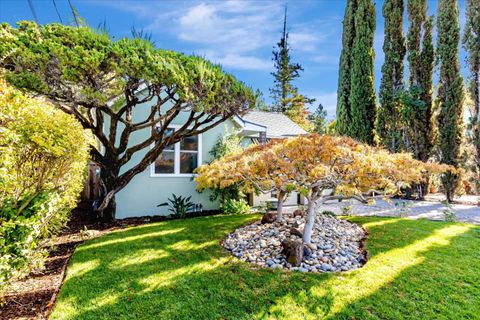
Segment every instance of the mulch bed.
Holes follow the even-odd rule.
[[[0,319],[47,319],[52,308],[64,278],[67,264],[77,245],[84,241],[80,232],[86,226],[93,238],[99,236],[119,227],[116,225],[111,225],[92,223],[88,217],[88,209],[90,204],[84,203],[72,212],[72,217],[67,226],[58,236],[55,240],[51,248],[43,270],[35,271],[31,273],[25,278],[20,281],[13,283],[11,290],[6,293],[4,304],[0,308]]]
[[[171,218],[163,216],[154,216],[122,219],[110,224],[100,223],[92,221],[92,216],[90,211],[91,203],[81,203],[72,213],[71,218],[67,226],[58,236],[50,250],[49,256],[45,263],[45,269],[31,273],[27,277],[20,281],[14,283],[11,290],[5,295],[4,305],[0,306],[0,320],[9,319],[9,320],[18,319],[47,319],[52,310],[64,279],[68,262],[76,247],[86,239],[83,239],[81,231],[86,227],[89,232],[89,239],[103,235],[117,229],[160,221],[171,220]],[[202,216],[218,214],[219,210],[205,211],[193,214],[190,216]]]

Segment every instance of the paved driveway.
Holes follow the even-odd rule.
[[[371,205],[363,204],[355,200],[339,202],[331,202],[324,204],[320,210],[328,210],[341,215],[342,207],[352,204],[352,215],[373,216],[398,216],[400,206],[396,207],[394,203],[401,203],[402,200],[393,199],[391,204],[384,200],[377,199],[375,204]],[[444,211],[446,208],[444,204],[439,202],[423,201],[413,201],[413,206],[408,214],[408,217],[414,219],[424,218],[434,220],[444,220]],[[457,221],[478,224],[480,225],[480,206],[476,205],[460,204],[453,204],[452,207],[456,213]]]

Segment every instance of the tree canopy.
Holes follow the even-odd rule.
[[[6,79],[17,87],[45,97],[63,111],[74,116],[83,126],[94,134],[102,148],[92,148],[91,158],[102,167],[101,175],[105,191],[97,211],[105,217],[114,218],[115,207],[114,196],[137,174],[145,170],[160,154],[167,145],[177,142],[186,137],[201,133],[217,125],[234,115],[243,113],[255,106],[256,95],[247,87],[219,67],[197,56],[188,56],[167,50],[157,49],[147,40],[136,38],[124,38],[114,41],[107,33],[95,31],[87,27],[74,27],[57,24],[38,25],[24,20],[15,28],[5,23],[0,26],[0,66],[6,69]],[[163,133],[179,114],[185,114],[186,121],[173,134],[166,137]],[[150,108],[143,119],[134,122],[133,115],[135,107],[141,104],[149,104]],[[131,135],[141,130],[151,130],[147,138],[135,144],[131,142]],[[155,143],[154,147],[143,153],[139,161],[133,155]],[[130,162],[128,169],[120,169]]]
[[[438,119],[439,129],[439,139],[440,161],[453,166],[459,166],[461,160],[463,133],[464,88],[463,81],[460,70],[459,55],[460,33],[459,10],[457,1],[451,0],[440,0],[438,4],[438,16],[437,25],[438,33],[437,52],[440,65],[440,74],[437,101],[440,110]],[[455,190],[460,180],[458,174],[448,174],[443,177],[442,181],[448,201],[452,201]]]
[[[257,145],[247,148],[243,152],[220,159],[198,169],[197,184],[199,190],[212,187],[225,188],[235,183],[249,191],[257,189],[269,191],[273,189],[287,193],[295,190],[307,198],[308,202],[307,226],[312,224],[317,207],[325,201],[331,199],[351,197],[364,201],[364,196],[373,192],[389,195],[396,195],[400,189],[422,181],[428,173],[436,173],[446,171],[449,167],[415,160],[407,153],[392,154],[385,150],[368,146],[347,137],[338,137],[313,134],[284,140],[273,140],[263,145]],[[324,195],[327,188],[335,191],[335,195]],[[307,228],[303,240],[307,243],[310,239]]]

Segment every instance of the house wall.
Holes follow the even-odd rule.
[[[191,201],[196,204],[202,204],[204,210],[215,209],[219,207],[218,201],[212,202],[209,199],[210,191],[205,191],[199,194],[196,190],[196,184],[191,177],[182,176],[162,177],[156,177],[151,175],[150,166],[144,171],[137,175],[131,180],[129,184],[116,195],[117,209],[117,218],[121,218],[150,215],[168,215],[170,213],[166,207],[157,207],[159,203],[167,202],[169,197],[173,194],[184,196],[191,196]],[[224,133],[227,127],[229,131],[234,125],[233,121],[228,120],[214,128],[213,128],[202,134],[202,144],[201,153],[202,163],[208,163],[211,159],[209,152],[217,141],[218,137]],[[145,119],[153,102],[135,107],[133,115],[133,121],[136,122]],[[129,145],[134,145],[147,138],[150,134],[150,129],[145,129],[132,134]],[[122,168],[122,172],[124,172],[140,161],[149,148],[145,148],[144,150],[137,152],[127,164]],[[176,117],[171,125],[180,125],[184,123],[188,114],[184,113]],[[108,118],[106,120],[105,128],[109,128]],[[119,128],[120,133],[123,128]]]

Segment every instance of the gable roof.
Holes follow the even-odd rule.
[[[258,111],[254,111],[250,111],[246,114],[240,117],[243,122],[255,124],[262,127],[266,127],[266,134],[268,138],[290,137],[300,135],[308,133],[292,120],[282,113],[276,112],[270,112]]]

